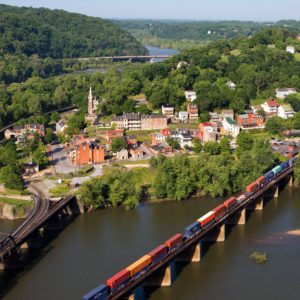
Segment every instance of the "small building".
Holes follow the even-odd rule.
[[[144,151],[139,147],[135,147],[137,148],[130,149],[129,152],[132,158],[135,159],[142,159],[144,156]]]
[[[227,118],[234,119],[234,110],[230,109],[223,109],[221,113],[223,117],[223,118]]]
[[[152,145],[156,145],[162,143],[166,141],[166,136],[160,133],[153,133],[152,136]]]
[[[186,90],[188,91],[185,91],[185,97],[187,101],[192,102],[197,99],[197,95],[195,91],[190,90]]]
[[[278,107],[278,116],[284,119],[292,118],[294,116],[295,112],[290,104],[283,104]]]
[[[66,121],[62,119],[61,121],[60,119],[60,121],[56,123],[56,132],[57,134],[62,133],[64,133],[65,129],[66,131],[67,125]]]
[[[32,162],[22,164],[22,174],[26,176],[29,176],[35,174],[39,172],[39,164],[35,163],[31,161]]]
[[[210,122],[213,123],[217,123],[222,122],[224,117],[223,116],[223,115],[216,112],[209,112],[210,118]]]
[[[107,130],[106,133],[106,140],[107,144],[110,144],[112,140],[113,139],[118,138],[122,138],[124,135],[124,130],[122,129],[116,129],[114,130]]]
[[[202,133],[207,132],[214,132],[215,130],[215,128],[212,123],[208,122],[203,122],[199,124],[199,129]]]
[[[157,156],[159,154],[165,154],[163,155],[171,154],[173,151],[173,149],[168,143],[164,142],[163,143],[153,146],[151,146],[151,150],[154,155]]]
[[[178,134],[176,139],[179,143],[181,148],[184,148],[186,146],[190,147],[194,146],[192,144],[192,136],[187,132],[185,133],[183,132]]]
[[[227,87],[231,90],[236,90],[236,88],[237,88],[235,83],[231,81],[228,81],[226,84]]]
[[[226,134],[229,134],[233,136],[233,137],[237,137],[240,131],[240,126],[238,125],[236,121],[228,117],[227,117],[225,118],[224,118],[222,123],[223,127],[224,130]]]
[[[174,116],[175,110],[176,109],[172,106],[168,105],[162,105],[162,114],[166,116]]]
[[[267,101],[261,105],[262,109],[266,112],[267,115],[277,115],[279,105],[276,100],[272,99],[272,100]]]
[[[133,135],[129,135],[127,138],[127,144],[130,146],[136,146],[138,144],[137,137],[136,135],[132,134]]]
[[[242,115],[238,115],[237,120],[238,125],[243,129],[251,129],[260,128],[264,128],[264,119],[261,115],[249,114],[240,114]]]
[[[184,122],[188,121],[189,115],[187,111],[180,111],[178,115],[178,119],[182,121],[183,122]]]
[[[295,54],[296,52],[295,47],[290,45],[289,44],[286,48],[286,50],[288,53]]]
[[[141,119],[141,130],[154,130],[158,129],[158,130],[166,128],[168,123],[168,119],[167,116],[155,114],[151,114],[147,115],[143,115]]]
[[[189,117],[190,120],[194,120],[198,119],[198,108],[197,104],[192,103],[188,103],[187,108],[187,110]]]
[[[165,136],[170,136],[171,134],[171,130],[169,128],[165,128],[161,130],[160,129],[160,133]]]
[[[276,90],[276,98],[280,99],[284,99],[289,95],[297,93],[296,89],[294,88],[279,88],[277,89]]]
[[[128,151],[126,149],[122,149],[122,150],[116,153],[116,156],[118,160],[128,160]]]

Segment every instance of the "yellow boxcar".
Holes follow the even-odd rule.
[[[130,272],[130,276],[133,276],[142,270],[146,267],[151,264],[151,256],[147,255],[144,256],[140,258],[140,259],[133,263],[129,266],[126,269]]]

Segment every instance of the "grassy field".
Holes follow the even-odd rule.
[[[169,123],[168,128],[173,129],[196,129],[198,128],[198,124],[196,123],[178,123],[176,124],[170,124]]]
[[[251,105],[256,106],[260,105],[267,101],[269,99],[263,98],[265,99],[254,99],[250,101],[251,103]],[[283,104],[285,102],[281,99],[276,99],[276,100],[279,104]]]
[[[17,190],[5,189],[5,191],[0,191],[0,195],[21,195],[21,191]]]
[[[112,163],[113,166],[117,166],[132,165],[148,164],[149,164],[149,160],[139,160],[135,161],[124,161],[120,162]]]
[[[0,203],[5,203],[13,205],[22,206],[30,206],[34,203],[31,201],[25,201],[23,200],[10,198],[0,197]]]

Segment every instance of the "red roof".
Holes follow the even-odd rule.
[[[268,106],[273,107],[278,107],[279,106],[277,102],[273,99],[267,102]]]
[[[202,122],[204,123],[200,123],[205,127],[211,126],[210,127],[213,125],[209,122]]]

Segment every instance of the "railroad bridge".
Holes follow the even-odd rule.
[[[92,59],[95,60],[111,60],[112,62],[125,61],[134,62],[145,61],[149,61],[153,62],[157,59],[167,59],[173,56],[171,55],[125,55],[123,56],[111,56],[93,57],[79,58],[76,60],[83,61],[88,61]]]
[[[242,225],[246,224],[249,215],[248,211],[263,210],[265,202],[278,197],[280,190],[287,185],[292,186],[294,179],[294,168],[290,167],[253,193],[249,193],[247,197],[233,208],[228,211],[221,217],[190,238],[186,240],[166,256],[153,266],[142,272],[138,277],[127,282],[115,291],[109,294],[102,292],[105,291],[105,285],[101,285],[97,288],[86,295],[83,299],[103,300],[104,299],[129,299],[131,300],[135,299],[135,292],[139,286],[159,286],[163,287],[171,285],[174,278],[174,269],[176,262],[188,262],[199,263],[204,254],[203,250],[208,247],[203,247],[205,242],[224,242],[226,238],[227,228],[228,225]]]
[[[35,203],[34,207],[29,215],[19,227],[0,241],[0,269],[19,269],[23,267],[22,260],[22,255],[23,249],[32,248],[39,248],[43,247],[43,238],[49,230],[56,230],[60,228],[64,216],[67,216],[81,213],[83,211],[83,207],[79,204],[74,196],[65,197],[56,202],[53,202],[46,198],[43,193],[35,184],[31,183],[29,187],[33,194],[33,199]]]

